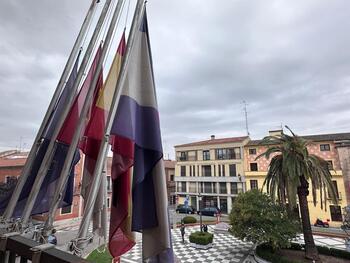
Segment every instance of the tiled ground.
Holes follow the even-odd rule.
[[[323,246],[332,247],[337,249],[346,250],[345,242],[343,238],[329,237],[321,236],[317,235],[313,235],[314,239],[316,245]],[[304,238],[302,234],[301,234],[296,238],[296,242],[303,244],[304,242]]]
[[[220,262],[224,263],[235,262],[243,262],[252,246],[252,244],[250,243],[243,242],[235,238],[231,235],[227,233],[215,233],[214,237],[213,248],[206,250],[195,249],[190,246],[188,239],[189,234],[195,231],[199,231],[199,227],[187,227],[185,237],[186,243],[183,245],[180,230],[178,229],[172,231],[173,247],[176,255],[181,261],[181,263]],[[126,262],[130,263],[137,262],[141,262],[141,248],[142,244],[140,239],[131,251],[122,257],[122,262]],[[213,232],[213,230],[209,228],[209,232]]]

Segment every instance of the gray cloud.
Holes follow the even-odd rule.
[[[346,51],[350,45],[348,12],[350,5],[349,1],[261,1],[257,0],[217,1],[168,1],[154,0],[148,2],[148,14],[163,138],[165,151],[173,155],[173,145],[208,138],[212,134],[219,136],[245,135],[245,125],[241,101],[246,100],[249,104],[248,108],[250,132],[253,138],[259,138],[267,134],[268,129],[277,129],[281,124],[289,124],[297,133],[305,134],[349,131],[350,65],[350,53]],[[20,135],[30,144],[38,128],[90,1],[40,1],[36,0],[24,1],[0,1],[0,4],[0,65],[0,133],[2,137],[0,148],[18,146]]]

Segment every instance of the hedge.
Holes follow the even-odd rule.
[[[213,242],[213,234],[207,232],[203,232],[197,231],[198,232],[191,233],[189,237],[190,242],[193,243],[201,245],[208,245],[208,244]]]
[[[192,224],[197,222],[197,219],[195,217],[191,216],[187,216],[183,218],[183,223],[186,224]]]
[[[277,255],[273,253],[270,247],[266,244],[263,244],[258,246],[256,250],[257,254],[263,258],[272,262],[293,262],[288,260],[284,261],[280,261],[283,260]],[[324,246],[316,246],[319,253],[325,255],[331,256],[344,259],[350,259],[350,252],[343,250],[333,248],[329,248]],[[291,247],[288,249],[297,250],[304,250],[304,244],[295,243],[291,243]]]
[[[297,263],[297,261],[293,261],[285,258],[281,258],[281,256],[272,252],[272,248],[263,244],[264,245],[259,245],[256,249],[256,254],[260,257],[264,259],[273,263]]]
[[[347,251],[334,248],[331,248],[323,246],[316,246],[319,253],[325,255],[332,256],[345,259],[350,259],[350,252]],[[293,243],[291,245],[291,249],[298,250],[302,250],[304,249],[304,245],[303,244]]]

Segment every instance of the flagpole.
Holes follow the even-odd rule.
[[[108,48],[112,39],[114,31],[121,9],[124,0],[118,0],[117,4],[114,11],[108,30],[104,44],[102,49],[100,58],[97,65],[95,74],[91,83],[90,84],[89,89],[80,114],[78,123],[68,150],[62,170],[60,174],[59,181],[57,185],[52,203],[51,202],[48,218],[45,223],[44,231],[50,229],[53,223],[54,219],[54,215],[63,197],[63,192],[67,182],[69,176],[69,172],[71,168],[72,161],[80,139],[81,133],[86,121],[86,117],[92,101],[96,84],[97,84],[99,78],[100,72],[102,69],[103,63],[108,51]]]
[[[92,186],[87,199],[83,217],[79,229],[77,238],[71,241],[77,243],[74,247],[82,248],[86,246],[86,242],[79,242],[79,240],[84,240],[87,236],[89,224],[91,220],[92,213],[92,209],[94,205],[98,192],[98,186],[101,182],[102,172],[104,165],[104,161],[107,155],[111,130],[121,94],[122,88],[121,86],[126,75],[126,70],[130,55],[130,51],[132,47],[135,38],[135,34],[140,24],[142,11],[143,11],[143,0],[138,0],[136,6],[128,41],[125,54],[125,58],[122,63],[118,80],[116,85],[116,89],[113,96],[112,103],[105,130],[105,135],[101,144],[98,157],[96,164],[95,169],[93,176]],[[72,252],[77,253],[77,250]]]
[[[20,177],[19,178],[14,191],[3,215],[4,220],[9,220],[12,216],[21,192],[28,177],[31,167],[36,156],[37,151],[40,145],[40,141],[44,131],[48,124],[48,122],[58,100],[67,78],[71,70],[79,50],[84,37],[85,36],[92,18],[94,11],[99,0],[92,0],[92,1],[85,18],[81,28],[74,44],[59,81],[43,120],[35,138]]]
[[[68,96],[69,99],[63,112],[59,119],[52,136],[51,140],[44,157],[40,167],[34,183],[30,194],[23,212],[21,220],[23,225],[27,224],[40,189],[48,170],[49,170],[56,146],[56,140],[61,129],[73,103],[76,94],[81,81],[85,73],[90,58],[92,54],[100,33],[101,31],[111,3],[111,0],[106,0],[98,21],[86,51],[73,86]]]

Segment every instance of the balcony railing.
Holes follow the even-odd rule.
[[[37,242],[30,239],[24,237],[18,234],[12,233],[7,234],[2,230],[4,232],[0,234],[0,262],[6,262],[13,263],[18,262],[25,263],[29,262],[42,263],[50,262],[54,263],[88,263],[88,261],[58,249],[54,248],[54,245],[48,244],[41,244]]]
[[[338,200],[342,200],[342,196],[341,191],[340,193],[339,191],[337,196]],[[330,201],[331,197],[328,192],[327,200],[328,198]]]

